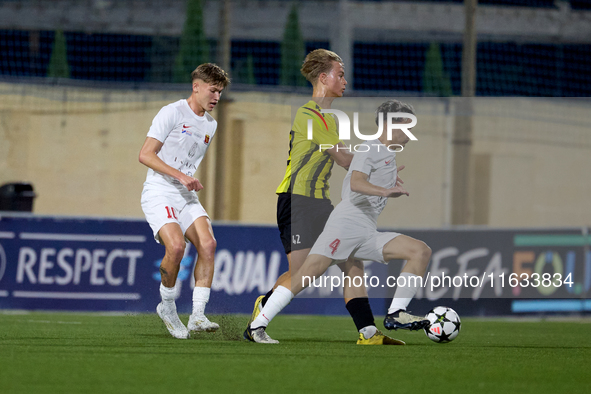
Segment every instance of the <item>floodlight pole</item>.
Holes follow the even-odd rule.
[[[462,55],[462,72],[461,89],[462,97],[457,102],[453,140],[452,195],[452,224],[456,225],[471,224],[473,220],[473,214],[472,167],[472,160],[471,156],[473,127],[473,99],[475,95],[476,77],[476,50],[477,36],[475,24],[477,5],[477,0],[465,0],[465,25]]]
[[[213,202],[214,220],[237,220],[237,217],[231,217],[229,208],[234,205],[232,189],[236,188],[239,185],[232,185],[230,173],[241,171],[242,166],[234,162],[235,155],[232,154],[233,140],[231,133],[232,129],[230,126],[228,116],[228,108],[230,101],[229,86],[224,91],[220,100],[217,105],[217,119],[218,125],[215,140],[215,197]],[[229,74],[231,73],[231,65],[230,61],[231,45],[230,23],[231,15],[230,0],[223,0],[220,7],[217,64]]]
[[[352,55],[353,37],[352,30],[353,28],[351,16],[350,5],[348,0],[339,0],[337,4],[336,19],[331,25],[331,34],[330,41],[331,49],[339,55],[345,64],[345,77],[348,82],[347,91],[353,90],[353,59]]]

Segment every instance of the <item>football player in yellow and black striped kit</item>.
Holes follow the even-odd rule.
[[[265,296],[258,297],[255,303],[253,314],[243,337],[256,343],[278,343],[267,335],[264,327],[251,327],[251,323],[258,315],[262,307],[274,291],[291,291],[291,271],[295,271],[302,265],[315,241],[323,230],[326,222],[333,209],[330,199],[328,183],[334,163],[348,169],[353,156],[339,139],[336,121],[331,114],[321,114],[322,109],[330,109],[334,99],[342,96],[347,84],[342,60],[336,53],[323,49],[318,49],[308,53],[301,69],[302,74],[313,85],[313,96],[311,100],[298,109],[290,134],[290,153],[284,178],[278,188],[277,220],[282,242],[289,261],[290,269],[279,277],[273,289]],[[351,315],[360,334],[357,344],[404,344],[384,335],[376,329],[373,316],[365,287],[344,286],[344,296],[347,309]],[[363,265],[360,261],[350,260],[338,266],[349,276],[363,276]],[[312,138],[308,140],[308,123],[310,119],[313,127]]]

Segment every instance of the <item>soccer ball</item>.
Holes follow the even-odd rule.
[[[442,343],[450,342],[457,337],[460,331],[461,325],[460,317],[458,315],[453,309],[447,307],[439,306],[432,309],[425,317],[430,321],[430,325],[424,329],[425,332],[428,338],[435,342]]]

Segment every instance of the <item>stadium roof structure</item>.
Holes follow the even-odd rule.
[[[439,41],[460,41],[464,25],[464,10],[460,1],[353,1],[317,0],[298,3],[303,35],[307,41],[332,39],[341,34],[340,28],[326,22],[347,18],[353,40],[359,42],[431,41],[434,37]],[[51,0],[0,1],[0,29],[13,30],[55,30],[121,34],[179,36],[183,25],[186,0],[145,1],[119,0]],[[591,43],[591,10],[581,9],[578,1],[490,0],[478,4],[477,27],[479,39],[544,43]],[[231,1],[232,11],[231,38],[241,40],[278,40],[282,37],[285,21],[292,5],[291,1],[256,1]],[[204,1],[205,30],[209,38],[217,39],[221,1]],[[347,15],[342,14],[342,3],[346,3]],[[520,6],[531,3],[531,7]]]

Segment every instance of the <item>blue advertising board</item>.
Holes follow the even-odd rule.
[[[154,240],[150,226],[142,220],[99,219],[62,217],[44,217],[34,215],[1,213],[0,218],[0,309],[154,312],[160,298],[158,289],[160,281],[159,266],[165,249]],[[216,254],[216,267],[210,300],[207,309],[208,313],[250,313],[256,297],[270,290],[280,274],[287,270],[288,263],[275,226],[213,225],[218,244]],[[194,285],[193,271],[196,259],[196,249],[189,243],[180,268],[176,287],[178,292],[177,307],[180,313],[190,313],[192,289]],[[287,309],[286,313],[333,314],[347,313],[342,300],[330,299],[319,302],[315,299],[295,300]]]
[[[28,214],[0,213],[0,309],[153,312],[160,299],[158,288],[160,281],[159,266],[165,249],[154,240],[150,226],[142,220],[104,219],[61,217],[46,217]],[[591,289],[591,240],[586,228],[566,229],[531,229],[509,230],[481,229],[425,230],[396,230],[427,242],[433,252],[427,275],[431,281],[420,288],[411,306],[418,314],[440,304],[456,308],[463,315],[506,315],[516,313],[565,312],[590,312],[591,308],[587,295]],[[213,224],[217,241],[216,262],[208,313],[250,313],[256,297],[267,292],[281,274],[287,270],[288,264],[275,226]],[[301,294],[285,309],[286,313],[313,314],[347,314],[343,300],[342,283],[331,286],[343,276],[337,266],[332,266],[325,276],[330,280],[325,286],[312,286]],[[377,314],[385,313],[396,286],[385,286],[386,279],[400,277],[403,261],[395,261],[390,264],[366,263],[366,274],[374,280],[375,286],[367,286],[373,310]],[[190,313],[196,254],[195,248],[188,243],[177,280],[177,307],[180,313]],[[432,287],[434,279],[441,283]],[[537,284],[532,280],[537,275],[539,279]],[[544,281],[545,276],[553,279]]]
[[[431,279],[436,279],[434,287],[429,283],[419,289],[412,306],[418,310],[428,310],[437,305],[445,305],[460,311],[464,315],[504,315],[528,313],[591,313],[591,303],[587,299],[591,286],[591,239],[587,228],[488,229],[484,228],[459,228],[447,230],[396,230],[413,237],[425,241],[433,251],[428,271]],[[389,264],[388,276],[398,276],[401,264]]]

